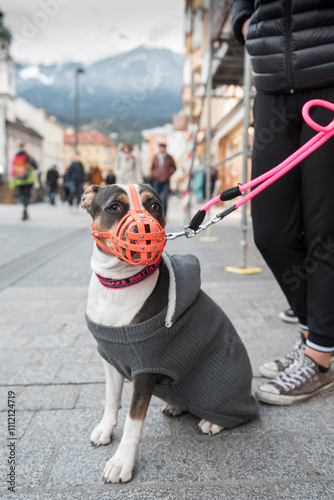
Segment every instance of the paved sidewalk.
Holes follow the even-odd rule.
[[[334,498],[334,392],[319,396],[303,404],[287,407],[261,405],[260,416],[250,423],[213,437],[203,436],[196,429],[198,419],[188,414],[172,420],[161,413],[162,402],[154,397],[149,409],[133,481],[127,484],[105,485],[101,478],[105,462],[111,457],[120,440],[131,391],[131,384],[126,382],[119,424],[111,444],[97,449],[91,446],[89,438],[92,429],[101,418],[104,401],[104,376],[101,359],[96,351],[95,342],[86,328],[84,314],[90,272],[89,265],[93,242],[89,232],[90,216],[80,211],[71,213],[67,206],[38,205],[30,206],[31,221],[20,221],[21,208],[17,206],[0,205],[0,429],[0,497],[13,496],[7,489],[10,452],[8,426],[8,391],[15,392],[15,458],[15,498],[22,500],[63,500],[72,499],[95,500],[115,499],[124,500],[317,500]],[[254,372],[254,388],[263,382],[258,373],[258,364],[283,354],[298,336],[298,326],[283,324],[276,314],[287,306],[283,296],[253,244],[249,242],[248,265],[264,267],[262,274],[238,275],[225,272],[224,266],[241,264],[240,212],[235,212],[212,228],[211,235],[219,237],[218,241],[202,241],[199,236],[188,241],[184,238],[168,242],[167,251],[171,253],[194,253],[201,261],[203,287],[223,308],[235,325],[248,350]],[[167,232],[181,229],[179,200],[171,198]]]

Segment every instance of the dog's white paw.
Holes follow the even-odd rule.
[[[113,432],[116,426],[116,424],[111,421],[108,423],[103,422],[103,419],[95,428],[91,434],[90,439],[92,443],[96,446],[106,445],[110,443]]]
[[[134,466],[135,462],[136,450],[130,450],[127,446],[127,448],[119,446],[116,452],[111,459],[107,462],[102,476],[106,483],[124,483],[130,481],[132,478],[132,473]]]
[[[170,404],[166,404],[163,409],[162,411],[166,416],[173,417],[180,416],[183,412],[176,407]]]
[[[224,428],[220,426],[212,423],[204,419],[203,419],[199,422],[198,426],[200,430],[203,434],[214,435],[219,433]]]

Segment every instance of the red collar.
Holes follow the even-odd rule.
[[[97,277],[102,285],[108,288],[116,289],[125,288],[136,284],[142,281],[154,273],[158,268],[160,264],[161,258],[156,264],[146,266],[143,270],[136,274],[130,277],[118,280],[115,280],[111,278],[105,278],[95,273]]]

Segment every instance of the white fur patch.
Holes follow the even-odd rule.
[[[130,208],[128,209],[132,210],[134,207],[133,202],[131,196],[129,187],[126,185],[119,184],[120,187],[125,191],[126,191],[129,201]],[[137,193],[140,205],[140,206],[143,210],[144,208],[142,204],[141,199],[139,192],[139,185],[137,184],[133,184]]]
[[[123,326],[129,324],[142,307],[146,300],[152,292],[157,282],[159,274],[159,270],[141,282],[123,289],[117,289],[115,290],[102,286],[95,274],[96,273],[106,278],[121,279],[132,276],[135,267],[140,271],[146,266],[134,266],[117,260],[114,256],[102,254],[94,244],[93,256],[91,260],[91,267],[93,272],[90,283],[88,295],[88,299],[86,311],[88,316],[95,322],[107,326]]]
[[[208,421],[204,419],[203,419],[199,422],[198,426],[202,433],[210,435],[214,435],[217,434],[223,430],[223,427],[219,426]]]
[[[117,424],[118,416],[118,412],[121,407],[121,398],[124,379],[122,375],[111,365],[107,361],[103,359],[106,378],[106,400],[104,412],[102,419],[93,431],[90,438],[92,443],[97,446],[105,445],[110,443],[113,432]]]
[[[144,420],[133,420],[128,416],[127,416],[121,441],[114,455],[106,464],[103,474],[104,481],[115,483],[120,482],[124,483],[130,481],[132,477],[132,473],[135,463],[136,455],[142,436],[142,431],[144,423]]]

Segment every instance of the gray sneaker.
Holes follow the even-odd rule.
[[[334,385],[333,375],[330,368],[325,372],[320,371],[319,365],[306,355],[303,350],[300,350],[298,355],[294,362],[290,367],[286,369],[284,373],[269,383],[261,386],[256,392],[256,396],[260,401],[271,404],[280,405],[289,405],[309,398],[321,392],[331,389]]]
[[[270,378],[275,378],[281,375],[287,368],[293,364],[295,360],[298,356],[301,351],[304,352],[306,346],[304,337],[301,333],[301,338],[292,346],[286,356],[277,360],[268,362],[263,364],[259,368],[260,373],[265,377]]]

